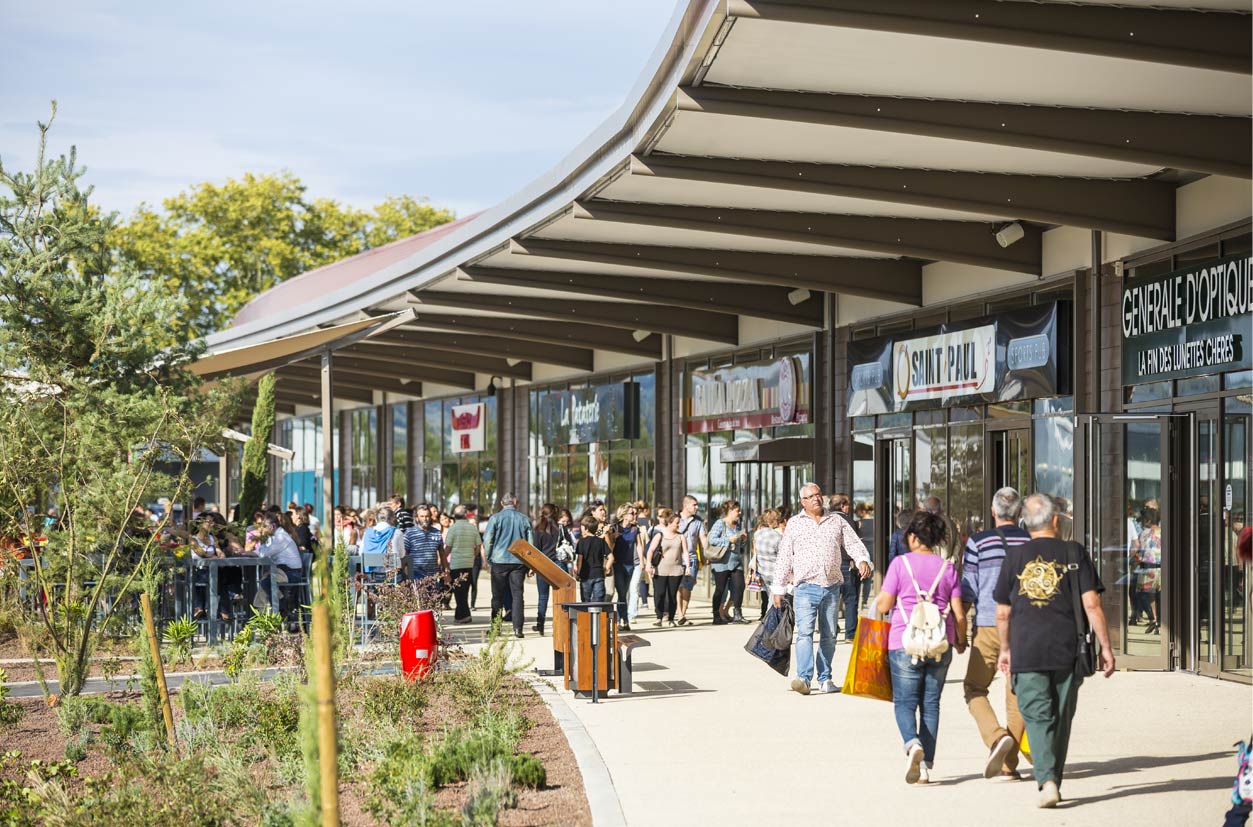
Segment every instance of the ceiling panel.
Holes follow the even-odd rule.
[[[1149,165],[1033,149],[874,130],[680,110],[655,148],[659,151],[681,155],[862,165],[1086,177],[1143,177],[1160,170]]]
[[[1253,114],[1253,76],[1125,59],[955,39],[849,28],[738,18],[706,76],[706,82],[740,87],[1067,106],[1236,115]]]
[[[799,192],[716,182],[673,179],[647,175],[623,175],[596,194],[599,199],[624,202],[769,210],[773,211],[904,217],[911,218],[981,221],[1008,220],[1012,217],[833,195]]]
[[[567,215],[530,236],[536,238],[678,247],[792,254],[831,255],[858,257],[893,257],[847,248],[828,245],[785,241],[742,236],[732,232],[724,233],[646,226],[627,223],[597,221]]]

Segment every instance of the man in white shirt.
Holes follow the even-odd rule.
[[[802,695],[810,694],[810,680],[814,672],[813,632],[816,621],[820,639],[817,661],[817,679],[820,690],[826,694],[838,691],[831,677],[831,666],[836,646],[836,616],[843,579],[840,568],[842,556],[846,554],[855,562],[861,579],[869,577],[872,571],[872,559],[851,523],[839,516],[825,511],[823,494],[819,485],[808,483],[801,488],[800,495],[803,512],[792,517],[787,523],[779,547],[774,578],[771,588],[775,607],[781,607],[789,586],[793,586],[796,623],[796,651],[797,677],[792,681],[791,688]]]

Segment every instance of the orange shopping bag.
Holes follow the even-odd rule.
[[[888,656],[890,622],[862,616],[858,620],[853,649],[841,694],[854,695],[892,702],[893,697]]]

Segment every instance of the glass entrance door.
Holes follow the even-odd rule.
[[[1245,680],[1253,679],[1253,637],[1249,625],[1253,601],[1250,597],[1249,589],[1253,566],[1239,561],[1236,551],[1238,537],[1245,527],[1253,504],[1253,495],[1249,483],[1249,467],[1253,454],[1250,438],[1253,414],[1247,401],[1233,398],[1227,400],[1222,423],[1223,438],[1221,453],[1222,474],[1219,535],[1215,564],[1220,587],[1221,667],[1223,672]]]
[[[1188,524],[1171,489],[1172,452],[1182,441],[1184,416],[1127,414],[1082,417],[1087,459],[1086,545],[1096,561],[1105,589],[1102,599],[1112,642],[1119,664],[1138,669],[1168,669],[1171,665],[1172,572],[1178,565],[1180,528]]]
[[[990,502],[992,494],[1004,486],[1014,487],[1023,497],[1032,492],[1032,468],[1029,450],[1029,429],[1025,427],[1005,430],[989,431],[988,436],[989,471],[991,475],[989,482],[990,489],[985,499]]]
[[[886,571],[892,534],[898,527],[898,519],[902,514],[909,516],[916,508],[911,470],[911,439],[908,434],[878,439],[879,459],[877,463],[879,476],[879,507],[875,510],[882,515],[876,522],[877,534],[875,545],[882,550],[876,560],[875,572],[880,575]]]

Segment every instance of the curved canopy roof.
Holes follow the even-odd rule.
[[[1055,3],[1008,0],[692,0],[681,4],[627,102],[554,169],[497,207],[449,226],[303,277],[319,287],[264,295],[208,342],[210,354],[413,307],[413,320],[352,347],[343,360],[349,370],[384,380],[403,372],[450,388],[474,383],[474,373],[532,379],[532,368],[591,371],[610,353],[629,359],[660,358],[662,333],[717,346],[737,345],[745,319],[765,320],[791,332],[824,325],[823,292],[841,295],[853,318],[879,315],[924,304],[924,277],[942,279],[956,267],[989,276],[989,285],[1048,276],[1044,235],[1060,227],[1101,230],[1146,244],[1175,240],[1177,188],[1210,175],[1246,182],[1253,174],[1253,16],[1243,0]],[[1015,222],[1021,238],[1003,247],[995,233]]]

